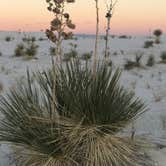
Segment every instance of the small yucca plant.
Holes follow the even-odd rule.
[[[22,44],[18,44],[15,49],[14,54],[14,56],[19,57],[26,55],[25,54],[25,48],[24,44],[20,43]]]
[[[54,47],[50,47],[49,50],[51,56],[55,56],[56,54],[56,48]]]
[[[82,54],[81,59],[87,61],[91,59],[93,52],[89,52]]]
[[[135,166],[150,165],[151,161],[147,158],[141,150],[140,146],[129,138],[116,135],[120,131],[140,114],[145,111],[145,106],[139,99],[135,99],[132,93],[128,92],[118,85],[120,73],[119,69],[113,72],[111,68],[99,63],[97,68],[95,78],[90,67],[81,65],[81,63],[77,60],[63,65],[57,65],[54,69],[47,72],[38,73],[34,75],[33,81],[28,74],[28,78],[26,84],[18,84],[17,89],[11,89],[7,96],[2,98],[0,102],[0,110],[3,116],[0,126],[0,140],[11,144],[16,158],[17,165],[22,166],[77,166],[75,165],[84,166]],[[53,98],[56,98],[56,103],[51,107]],[[51,93],[55,84],[55,94]],[[54,81],[54,76],[56,76],[56,83]]]
[[[162,61],[166,62],[166,51],[165,51],[161,52],[161,53],[160,57]]]
[[[151,41],[147,40],[149,41],[145,41],[144,46],[144,48],[148,48],[153,47],[154,42],[150,40]]]
[[[9,42],[13,39],[9,36],[7,36],[5,39],[6,42]]]
[[[31,58],[35,56],[36,56],[38,50],[38,46],[35,42],[29,41],[28,40],[25,44],[21,44],[23,43],[17,45],[17,47],[15,49],[14,56],[19,57],[24,56],[22,57]]]
[[[160,37],[162,34],[162,30],[158,29],[154,30],[153,34],[154,34],[156,38],[155,41],[156,44],[160,44],[161,43],[160,38]]]
[[[33,41],[31,44],[30,42],[27,46],[26,50],[25,51],[25,55],[28,57],[32,57],[36,56],[38,49],[38,45],[36,45]]]
[[[151,55],[150,55],[147,61],[147,64],[146,65],[150,67],[154,66],[155,64],[155,58],[153,54]]]

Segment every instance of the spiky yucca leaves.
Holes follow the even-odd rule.
[[[139,114],[145,111],[145,106],[138,98],[134,99],[133,93],[128,92],[122,87],[120,87],[118,82],[120,75],[120,70],[116,70],[114,74],[112,68],[100,63],[97,68],[97,73],[95,77],[92,73],[90,68],[86,68],[78,63],[80,62],[76,60],[75,62],[68,63],[64,66],[58,66],[56,74],[56,96],[58,105],[57,110],[60,115],[70,118],[74,118],[79,121],[82,121],[82,125],[95,125],[100,126],[100,130],[102,130],[102,125],[104,131],[110,128],[109,132],[113,133],[113,134],[123,127]],[[52,72],[45,72],[42,74],[38,73],[38,79],[41,86],[47,94],[47,96],[51,96],[51,92],[47,88],[52,89],[53,85]]]
[[[65,124],[62,118],[60,120],[50,118],[50,114],[51,110],[50,105],[51,99],[43,93],[41,91],[39,87],[35,82],[33,85],[33,81],[28,75],[28,81],[24,84],[18,84],[17,89],[11,89],[5,97],[1,97],[1,101],[0,110],[3,116],[3,117],[0,123],[0,141],[6,142],[11,145],[14,152],[14,159],[18,166],[54,166],[79,165],[70,158],[70,154],[66,154],[63,149],[63,144],[68,143],[64,136],[63,138],[61,133],[65,128],[66,132],[71,125],[72,127],[72,122],[69,123],[65,118]],[[65,149],[68,146],[66,144]]]
[[[54,71],[49,71],[35,74],[35,82],[32,81],[29,76],[26,84],[18,85],[18,89],[12,89],[7,96],[2,98],[0,108],[4,117],[0,124],[0,140],[7,142],[14,146],[14,150],[21,149],[21,151],[15,153],[18,165],[32,166],[73,166],[77,165],[84,166],[135,166],[150,165],[151,161],[144,156],[139,145],[128,138],[119,137],[115,135],[138,115],[144,111],[144,104],[138,99],[134,99],[132,93],[126,92],[123,88],[119,86],[118,81],[120,74],[119,70],[113,72],[111,68],[99,63],[95,77],[90,69],[81,65],[77,60],[66,64],[57,66]],[[51,106],[53,98],[52,94],[53,82],[53,72],[56,77],[56,95],[55,111]]]
[[[56,87],[57,111],[60,116],[64,116],[73,121],[78,125],[69,133],[65,134],[69,139],[70,144],[66,150],[72,152],[72,158],[79,162],[80,165],[91,166],[98,165],[96,166],[105,165],[105,166],[112,165],[129,165],[133,166],[142,164],[149,165],[149,161],[146,160],[139,146],[126,138],[117,137],[114,135],[121,130],[137,116],[145,111],[145,106],[138,98],[134,99],[133,93],[128,92],[121,87],[120,87],[118,82],[120,74],[120,69],[113,72],[112,68],[108,67],[104,64],[99,63],[97,69],[95,78],[90,68],[84,66],[79,64],[79,61],[75,61],[66,64],[65,66],[58,66],[56,71]],[[52,89],[53,86],[52,71],[41,73],[43,74],[38,73],[38,79],[39,83],[48,96],[52,96],[48,89]],[[82,158],[78,160],[78,156]]]

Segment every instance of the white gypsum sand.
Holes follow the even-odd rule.
[[[109,45],[111,58],[115,67],[119,67],[123,69],[127,59],[134,60],[136,55],[144,54],[141,60],[142,67],[129,70],[125,70],[122,72],[122,76],[120,80],[123,85],[127,88],[132,89],[135,94],[145,100],[150,110],[147,112],[138,119],[135,124],[136,134],[141,135],[149,136],[152,138],[159,138],[166,139],[166,64],[159,64],[160,59],[160,55],[162,51],[166,51],[166,36],[163,35],[161,39],[161,44],[155,46],[147,49],[143,48],[145,40],[154,40],[144,36],[134,36],[127,38],[120,38],[116,35],[114,39],[110,37],[110,41]],[[30,32],[26,33],[10,32],[0,32],[0,51],[2,54],[0,57],[0,81],[3,85],[3,89],[0,93],[4,93],[9,88],[15,86],[15,79],[24,79],[26,73],[27,67],[32,71],[40,70],[48,68],[51,66],[51,59],[49,53],[49,47],[55,45],[48,40],[43,32]],[[13,57],[16,46],[20,43],[22,43],[22,39],[25,35],[30,37],[34,36],[36,39],[36,44],[39,45],[39,49],[35,59],[27,60],[21,57]],[[92,35],[78,35],[76,40],[71,40],[65,41],[63,47],[63,51],[65,52],[69,51],[70,47],[69,43],[77,44],[77,50],[80,55],[86,52],[91,52],[94,47],[94,41],[95,37]],[[149,153],[159,166],[165,166],[166,160],[166,148],[161,148],[163,149],[158,148],[151,151]],[[0,147],[0,165],[4,166],[8,166],[10,162],[8,157],[8,148],[2,144]],[[99,43],[99,50],[98,50],[100,57],[104,56],[104,38],[100,36]],[[147,59],[152,53],[155,58],[155,65],[151,67],[146,67]],[[12,40],[8,42],[4,40],[6,36],[10,36]],[[123,132],[129,134],[130,134],[130,127]],[[37,40],[41,38],[45,40]]]

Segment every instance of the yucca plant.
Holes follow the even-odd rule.
[[[56,48],[51,46],[49,50],[51,56],[55,56],[56,54]]]
[[[162,30],[158,29],[154,30],[153,34],[154,34],[156,38],[155,41],[156,44],[160,44],[161,43],[160,38],[160,37],[162,34]]]
[[[153,54],[151,54],[148,59],[147,62],[147,64],[146,65],[150,67],[154,66],[155,64],[155,58]]]
[[[11,89],[6,96],[1,98],[0,105],[0,110],[3,116],[0,126],[0,140],[8,143],[12,145],[12,149],[18,166],[73,166],[77,165],[82,166],[133,166],[152,165],[151,160],[145,156],[139,144],[127,137],[118,136],[117,134],[122,130],[140,114],[145,111],[145,106],[138,98],[134,98],[133,93],[127,92],[123,87],[119,86],[118,82],[120,74],[120,70],[113,71],[111,67],[109,67],[104,64],[98,63],[95,78],[90,67],[82,65],[77,59],[69,63],[58,65],[53,69],[47,71],[35,73],[32,81],[29,75],[26,83],[18,84],[17,89]],[[55,92],[56,102],[52,108],[53,95],[52,91],[55,83]],[[56,84],[53,77],[56,76]]]
[[[9,36],[8,35],[5,39],[6,42],[10,42],[12,39],[13,38]]]
[[[160,57],[162,61],[166,61],[166,51],[165,51],[161,52],[161,53]]]
[[[36,56],[38,49],[39,46],[33,42],[29,42],[31,43],[27,43],[27,47],[25,51],[25,55],[30,58],[34,57],[35,56]]]
[[[153,47],[154,42],[150,40],[146,41],[144,43],[144,48],[147,48],[145,49]]]
[[[25,48],[24,44],[20,43],[22,44],[18,44],[15,49],[14,54],[14,56],[19,57],[26,55],[25,54]]]

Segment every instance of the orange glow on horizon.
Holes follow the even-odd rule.
[[[166,10],[165,12],[166,1],[164,0],[153,1],[151,0],[119,0],[115,8],[115,12],[111,21],[111,33],[114,34],[116,33],[121,34],[125,33],[130,34],[147,34],[151,28],[151,30],[158,28],[162,29],[164,32],[166,29],[166,22],[164,21],[166,17]],[[23,31],[40,31],[41,29],[45,29],[49,27],[49,23],[52,18],[52,14],[48,12],[46,8],[47,6],[45,0],[27,0],[29,1],[21,0],[8,0],[4,1],[0,0],[1,4],[0,11],[0,18],[1,22],[0,26],[0,30],[4,30],[17,31],[20,29]],[[71,14],[72,19],[74,23],[76,23],[77,27],[75,33],[95,33],[95,4],[94,0],[76,0],[75,4],[68,5],[67,9]],[[100,33],[104,33],[106,24],[105,13],[105,5],[104,0],[99,0],[100,4]]]

